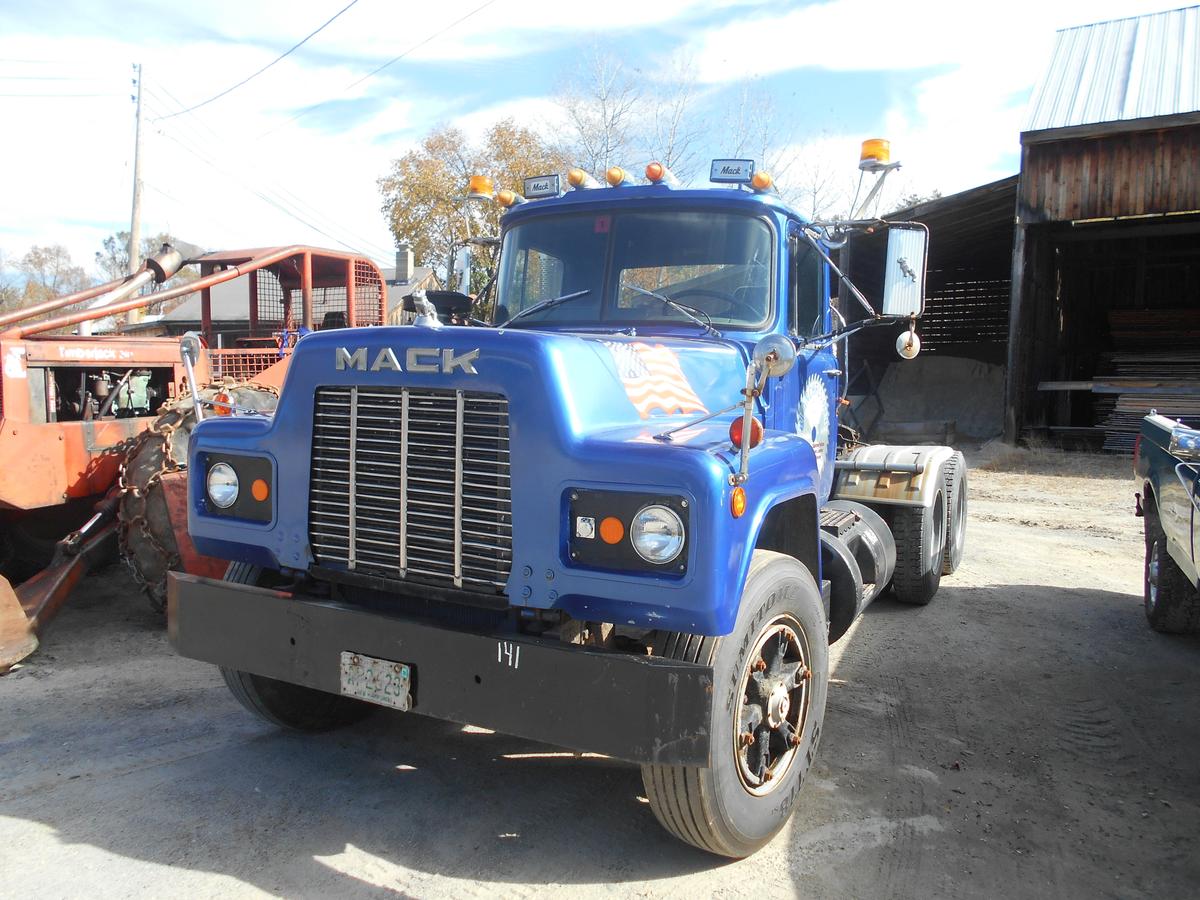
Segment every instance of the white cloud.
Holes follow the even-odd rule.
[[[807,142],[801,155],[828,161],[808,165],[822,170],[834,164],[824,153],[843,153],[842,165],[855,158],[858,142],[867,137],[887,137],[905,166],[893,176],[884,198],[936,190],[948,194],[1016,173],[1020,136],[1028,95],[1049,61],[1056,29],[1162,9],[1170,0],[1016,0],[998,5],[964,3],[959,0],[915,0],[900,7],[881,4],[874,0],[829,0],[768,17],[748,19],[699,34],[690,42],[700,80],[714,85],[802,69],[839,73],[943,70],[919,82],[911,93],[887,98],[887,110],[876,125],[877,133]]]
[[[478,76],[481,108],[456,117],[444,86],[415,83],[421,68],[404,64],[347,91],[362,75],[476,8],[482,0],[444,0],[439,4],[360,3],[305,47],[223,99],[191,114],[145,125],[143,232],[169,230],[195,243],[225,248],[299,242],[330,246],[345,240],[387,261],[392,244],[374,182],[423,128],[448,117],[474,138],[506,114],[552,134],[561,127],[561,113],[549,97],[526,96],[497,102],[498,88],[535,51],[577,47],[587,39],[685,22],[725,4],[690,0],[613,0],[602,7],[564,8],[559,1],[496,2],[410,55],[408,61],[438,61]],[[281,49],[331,14],[322,4],[217,0],[172,8],[169,19],[123,39],[101,24],[87,37],[85,16],[56,28],[53,5],[0,12],[0,59],[60,60],[52,66],[0,63],[0,93],[100,93],[104,97],[0,97],[0,119],[6,124],[4,209],[0,246],[15,260],[32,244],[65,243],[77,261],[89,265],[104,235],[128,226],[132,171],[132,109],[128,99],[130,62],[144,62],[148,113],[162,115],[207,98],[274,59]],[[833,71],[941,69],[906,95],[891,98],[877,126],[906,164],[899,183],[917,190],[957,190],[1011,172],[1026,93],[1047,61],[1055,27],[1140,12],[1149,4],[1123,0],[1012,1],[1002,6],[915,0],[902,8],[868,0],[832,0],[780,12],[773,5],[722,27],[662,44],[658,63],[677,51],[693,57],[706,91],[737,79],[811,66]],[[803,146],[807,155],[852,170],[860,135],[838,135]],[[99,5],[88,13],[97,22],[121,20],[120,7]],[[80,77],[78,81],[29,81],[46,74]],[[297,111],[316,105],[320,108],[292,122]]]
[[[1046,62],[1055,29],[1169,8],[1170,0],[1012,0],[1002,4],[967,3],[960,0],[912,0],[904,4],[886,4],[873,0],[826,0],[781,13],[775,12],[716,27],[695,36],[690,43],[702,81],[720,83],[805,68],[844,72],[914,70],[987,59],[996,63],[995,78],[1010,83],[1033,83]]]

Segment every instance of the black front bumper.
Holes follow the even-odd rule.
[[[713,678],[711,666],[586,648],[515,634],[482,635],[433,626],[310,597],[171,572],[168,593],[169,638],[179,653],[190,658],[334,693],[340,692],[340,654],[344,650],[411,665],[413,712],[634,762],[702,766],[708,765]]]

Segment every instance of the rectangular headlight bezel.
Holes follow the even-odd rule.
[[[199,475],[196,493],[204,513],[209,516],[256,523],[270,523],[274,517],[275,491],[274,468],[272,460],[267,457],[215,452],[208,452],[203,455],[203,471],[189,476]],[[237,499],[229,507],[222,509],[209,500],[207,489],[208,473],[214,465],[222,462],[231,466],[237,475],[239,490]],[[252,485],[256,479],[263,479],[268,486],[268,496],[263,500],[256,500],[252,493]]]
[[[688,498],[676,494],[654,493],[643,491],[617,491],[582,489],[571,489],[566,496],[566,531],[567,563],[572,566],[610,572],[648,574],[679,578],[687,574],[691,545],[690,515],[692,504]],[[642,558],[631,544],[630,529],[634,516],[643,508],[651,505],[665,506],[678,515],[683,525],[684,536],[683,545],[676,557],[668,563],[654,564]],[[614,544],[605,543],[601,533],[603,520],[609,517],[619,518],[623,528],[622,540]],[[592,519],[595,526],[592,539],[578,536],[576,525],[580,518]]]

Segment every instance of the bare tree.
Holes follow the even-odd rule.
[[[20,304],[22,293],[16,279],[9,268],[7,259],[4,253],[0,250],[0,310],[15,307]]]
[[[569,125],[569,134],[566,140],[568,155],[589,172],[600,173],[613,164],[626,163],[634,145],[641,92],[639,85],[620,58],[599,46],[593,48],[561,92],[557,101],[566,114]]]
[[[740,86],[735,101],[726,114],[726,130],[730,144],[727,153],[733,157],[745,157],[754,159],[758,167],[768,170],[779,182],[786,173],[794,159],[787,151],[789,136],[780,130],[773,96],[753,81],[745,81]]]
[[[670,68],[661,88],[649,102],[653,103],[648,132],[650,157],[660,162],[685,181],[694,175],[697,164],[698,145],[703,135],[699,123],[691,113],[697,90],[694,62],[690,57],[678,56]]]
[[[58,295],[81,290],[89,284],[90,280],[82,267],[75,265],[68,250],[60,244],[46,247],[32,246],[17,265],[26,276],[24,299],[31,302],[43,300]]]

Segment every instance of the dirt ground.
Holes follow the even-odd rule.
[[[388,712],[345,731],[314,737],[282,733],[253,720],[231,698],[213,668],[173,656],[160,625],[118,567],[90,579],[29,664],[0,680],[0,893],[9,896],[320,896],[517,897],[542,895],[686,897],[1182,897],[1200,894],[1200,692],[1200,638],[1169,638],[1149,631],[1141,610],[1141,526],[1131,515],[1133,487],[1127,460],[1000,449],[974,459],[967,562],[926,609],[878,601],[838,646],[821,752],[794,819],[774,842],[750,860],[728,863],[693,850],[661,832],[644,801],[637,768],[469,728]]]

